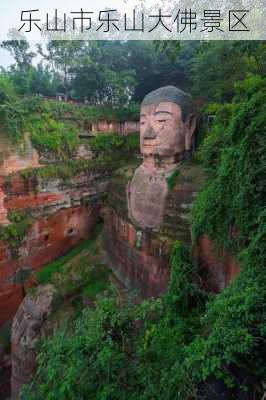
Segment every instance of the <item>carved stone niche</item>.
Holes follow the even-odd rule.
[[[18,310],[13,320],[11,337],[12,355],[11,399],[15,400],[19,399],[21,387],[25,384],[30,382],[31,379],[36,370],[37,365],[36,360],[36,346],[40,339],[48,334],[51,326],[49,328],[48,318],[54,309],[56,297],[56,289],[51,285],[45,285],[37,288],[35,293],[29,294],[25,297]]]

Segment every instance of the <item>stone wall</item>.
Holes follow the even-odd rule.
[[[113,132],[124,135],[139,131],[139,122],[135,121],[123,121],[125,122],[113,121],[101,120],[91,124],[91,128],[92,132]]]
[[[12,144],[6,135],[2,132],[0,132],[0,176],[7,175],[13,172],[25,169],[26,168],[36,168],[40,167],[39,156],[36,150],[32,147],[27,133],[24,136],[24,141],[17,145]],[[1,202],[1,196],[0,199]]]
[[[234,279],[235,279],[240,272],[241,268],[232,255],[222,249],[218,249],[210,239],[207,235],[203,235],[203,236],[199,238],[196,249],[195,254],[202,268],[202,273],[203,283],[206,289],[210,289],[214,292],[217,293],[224,289]]]
[[[68,180],[51,178],[46,180],[33,176],[26,178],[18,172],[1,178],[1,189],[2,197],[0,213],[2,217],[2,222],[8,217],[8,213],[25,213],[31,215],[33,221],[22,241],[18,245],[14,255],[14,249],[9,240],[0,240],[0,325],[11,319],[15,313],[24,296],[25,287],[33,284],[34,272],[40,270],[42,266],[63,255],[81,241],[90,237],[98,219],[103,197],[105,196],[110,177],[110,173],[90,173],[76,176]]]
[[[132,224],[125,220],[111,208],[108,208],[105,213],[104,236],[104,246],[107,253],[108,260],[112,267],[114,273],[117,278],[130,289],[138,290],[142,297],[156,297],[162,294],[166,289],[169,277],[169,258],[170,248],[169,243],[165,242],[159,238],[147,232],[140,230]]]

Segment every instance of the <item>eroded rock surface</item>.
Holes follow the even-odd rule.
[[[104,245],[108,259],[116,276],[130,288],[139,290],[142,297],[155,297],[161,294],[166,290],[170,273],[169,259],[173,242],[179,240],[187,244],[191,243],[191,232],[190,211],[197,192],[202,186],[206,179],[204,171],[199,167],[187,162],[182,164],[174,186],[167,194],[162,221],[159,229],[153,229],[143,228],[133,223],[128,214],[128,206],[126,193],[128,184],[134,173],[134,167],[117,171],[111,182],[104,219]]]
[[[37,367],[36,358],[36,346],[40,339],[48,334],[50,334],[53,328],[53,324],[49,322],[49,318],[54,308],[56,301],[56,291],[52,285],[45,285],[37,288],[35,293],[26,296],[20,306],[14,318],[12,326],[12,335],[11,339],[12,347],[12,367],[11,390],[11,396],[12,400],[18,400],[22,385],[29,383]]]
[[[216,293],[220,292],[234,280],[240,272],[241,269],[239,264],[236,261],[232,254],[222,249],[218,249],[206,234],[199,238],[197,245],[196,254],[198,260],[200,265],[201,265],[204,277],[203,283],[206,288],[211,290]]]
[[[4,193],[0,214],[13,213],[22,213],[31,215],[32,222],[22,240],[16,243],[16,249],[14,249],[14,240],[0,240],[0,325],[12,319],[24,296],[25,288],[33,284],[34,273],[44,265],[65,254],[81,241],[87,239],[91,236],[99,217],[103,199],[106,195],[111,173],[107,171],[102,173],[88,171],[68,179],[52,177],[48,179],[39,178],[34,175],[25,177],[19,172],[2,178],[4,182],[2,186]]]
[[[5,198],[5,194],[3,188],[3,186],[4,180],[0,178],[0,225],[6,225],[9,223],[7,215],[8,215],[8,211],[5,206],[4,203]]]
[[[2,132],[0,132],[0,175],[7,175],[14,172],[28,168],[36,168],[41,167],[39,160],[39,155],[37,151],[33,148],[29,139],[29,134],[25,133],[24,137],[24,141],[19,145],[13,145],[6,135]]]

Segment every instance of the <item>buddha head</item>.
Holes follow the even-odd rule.
[[[173,86],[166,86],[155,90],[146,95],[141,105],[140,120],[140,147],[143,158],[143,164],[148,168],[166,168],[184,159],[191,150],[194,140],[194,136],[196,121],[192,108],[192,101],[190,95]]]

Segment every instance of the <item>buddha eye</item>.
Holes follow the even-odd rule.
[[[162,119],[158,120],[158,122],[166,122],[166,120],[165,119]]]

